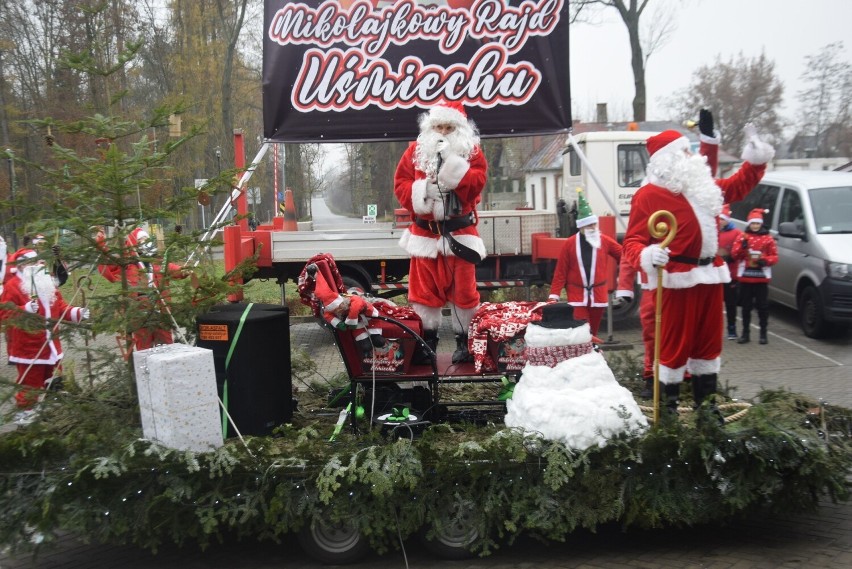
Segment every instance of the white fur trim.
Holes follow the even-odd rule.
[[[720,284],[730,282],[730,273],[726,264],[716,267],[711,264],[703,266],[697,266],[685,272],[671,272],[664,270],[663,275],[663,287],[669,289],[680,289],[691,288],[697,285],[704,284]],[[655,269],[654,271],[648,274],[648,281],[647,290],[655,290],[657,286],[657,275]]]
[[[647,246],[640,252],[640,267],[648,277],[648,281],[649,289],[656,289],[657,267],[654,266],[651,256],[652,250],[651,246]]]
[[[423,215],[432,213],[432,206],[434,199],[437,195],[437,187],[433,185],[430,187],[426,178],[415,180],[412,184],[412,205],[415,214],[419,214]],[[430,192],[429,190],[435,188]]]
[[[634,296],[634,292],[631,290],[616,290],[615,296],[618,298],[628,298],[632,299]]]
[[[344,321],[347,326],[355,326],[357,325],[359,321],[357,317],[355,318],[348,318]]]
[[[440,327],[443,319],[442,311],[442,307],[434,307],[428,306],[418,303],[412,303],[411,306],[415,313],[420,317],[424,330],[433,330],[437,331]]]
[[[576,220],[576,226],[578,229],[594,224],[598,223],[599,220],[597,215],[593,215],[588,217]]]
[[[331,326],[336,328],[342,321],[341,319],[335,316],[328,322],[332,325]]]
[[[714,130],[714,136],[712,137],[699,133],[699,141],[706,144],[715,145],[719,145],[721,142],[721,136],[718,130]]]
[[[659,379],[662,384],[678,384],[682,382],[684,374],[686,370],[686,365],[676,368],[671,368],[660,363],[659,368]]]
[[[334,310],[343,302],[344,298],[339,294],[333,301],[325,305],[324,309],[326,312],[330,312]]]
[[[524,336],[525,342],[527,346],[536,348],[573,345],[587,343],[592,341],[589,323],[584,323],[574,328],[546,328],[533,322],[527,326]]]
[[[361,329],[359,330],[364,330],[355,336],[355,341],[365,339],[369,337],[369,333],[365,329]]]
[[[431,108],[423,117],[420,122],[421,131],[424,125],[430,128],[442,124],[450,124],[458,126],[467,123],[467,117],[457,110],[446,106],[440,105]]]
[[[674,140],[654,153],[649,162],[660,156],[691,149],[691,144],[687,137],[683,136]]]
[[[767,143],[754,138],[752,141],[746,143],[742,155],[742,159],[754,165],[761,165],[765,164],[774,158],[775,153],[775,149]]]
[[[479,306],[477,306],[470,308],[461,308],[456,305],[451,303],[450,305],[451,311],[451,320],[453,331],[457,334],[468,334],[469,332],[470,323]]]
[[[689,358],[686,367],[689,372],[694,375],[704,375],[717,373],[720,371],[721,363],[721,358],[718,357],[710,360]]]
[[[456,188],[470,168],[470,163],[466,160],[458,155],[450,154],[445,158],[442,166],[437,176],[439,184],[444,188],[451,190]]]
[[[371,335],[383,336],[383,333],[381,328],[368,328],[367,330],[370,336]]]
[[[559,295],[551,294],[550,296],[549,294],[548,300],[554,300],[558,301],[560,298],[560,296]]]
[[[430,237],[415,235],[410,232],[407,228],[403,233],[399,241],[399,245],[413,257],[428,258],[436,258],[438,253],[437,239]]]
[[[696,203],[690,194],[684,193],[685,197],[692,207],[694,213],[699,224],[702,236],[700,256],[702,258],[715,256],[718,250],[718,222],[716,221],[715,212],[710,211]]]

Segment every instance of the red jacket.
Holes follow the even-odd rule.
[[[13,304],[17,309],[2,310],[2,319],[7,321],[8,355],[9,362],[14,363],[44,365],[55,365],[63,356],[62,346],[56,333],[57,325],[51,324],[48,319],[62,319],[77,323],[82,321],[82,308],[69,306],[64,300],[60,292],[56,291],[53,301],[48,305],[38,299],[38,314],[45,322],[44,329],[26,330],[15,325],[17,320],[23,326],[25,319],[34,317],[26,313],[26,306],[32,298],[24,292],[20,278],[16,274],[7,281],[0,296],[0,302]]]
[[[567,289],[567,302],[573,306],[584,306],[603,307],[608,305],[608,292],[607,288],[608,270],[607,256],[611,257],[617,262],[621,259],[622,247],[613,239],[605,235],[601,235],[601,247],[595,250],[592,257],[591,270],[592,278],[590,282],[583,265],[581,254],[579,234],[575,234],[567,239],[560,252],[549,294],[559,296],[562,290]],[[590,289],[592,292],[590,302]]]
[[[719,254],[728,265],[732,280],[737,280],[736,271],[736,262],[732,256],[732,250],[735,243],[742,237],[743,233],[729,222],[719,233]]]
[[[749,283],[768,283],[771,279],[771,266],[778,262],[777,248],[774,240],[765,228],[761,228],[758,232],[745,231],[740,239],[734,242],[731,254],[737,264],[737,277],[740,282]]]

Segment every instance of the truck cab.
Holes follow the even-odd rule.
[[[564,197],[569,204],[577,199],[572,192],[577,188],[583,188],[592,211],[599,215],[609,214],[618,215],[625,224],[617,224],[617,232],[622,235],[628,220],[632,198],[644,179],[648,158],[645,142],[655,132],[631,131],[603,131],[581,133],[574,137],[589,163],[585,164],[573,146],[567,142],[564,152],[563,163]],[[600,188],[594,179],[589,166],[604,187]],[[606,192],[616,212],[602,193]]]

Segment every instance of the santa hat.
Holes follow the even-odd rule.
[[[321,302],[325,312],[332,312],[344,301],[344,297],[337,291],[332,288],[328,283],[322,273],[318,271],[316,274],[316,284],[314,293]]]
[[[132,249],[144,256],[154,256],[156,253],[156,245],[147,231],[141,227],[138,227],[130,232],[125,239],[125,247]]]
[[[421,116],[419,125],[422,131],[443,124],[449,124],[459,126],[466,124],[468,121],[466,113],[462,104],[456,101],[441,101]]]
[[[37,258],[38,254],[35,250],[27,248],[22,248],[17,251],[11,255],[10,260],[11,263],[19,264],[22,263],[27,262],[27,260]]]
[[[657,154],[662,155],[690,149],[691,146],[689,141],[681,132],[674,130],[666,130],[656,135],[649,137],[646,142],[646,147],[651,158]]]
[[[720,214],[720,218],[724,220],[725,221],[730,221],[731,217],[731,210],[729,204],[723,204],[721,213]]]
[[[592,213],[592,211],[582,192],[582,189],[577,188],[578,196],[577,219],[576,224],[578,229],[594,224],[598,223],[598,217]]]
[[[764,214],[769,213],[769,209],[755,208],[748,214],[747,223],[749,224],[753,223],[757,223],[764,224]]]

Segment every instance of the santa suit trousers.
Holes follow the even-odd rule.
[[[33,406],[38,400],[38,390],[44,389],[46,380],[52,377],[56,365],[44,364],[39,364],[17,363],[16,367],[18,374],[17,382],[22,388],[15,396],[17,406],[21,408],[28,408]]]
[[[597,337],[604,311],[604,307],[577,306],[573,306],[573,314],[575,319],[586,320],[589,324],[592,335]]]
[[[439,254],[436,259],[413,257],[410,264],[409,285],[408,298],[410,302],[422,304],[431,307],[442,307],[448,301],[460,308],[465,309],[475,308],[479,303],[480,296],[476,286],[475,265],[454,256],[444,256]]]
[[[718,373],[720,356],[722,348],[723,304],[723,284],[703,284],[683,289],[663,289],[662,300],[660,361],[661,365],[660,380],[664,383],[679,383],[683,378],[683,368],[688,365],[688,371],[694,375]],[[657,291],[646,291],[655,296]]]

